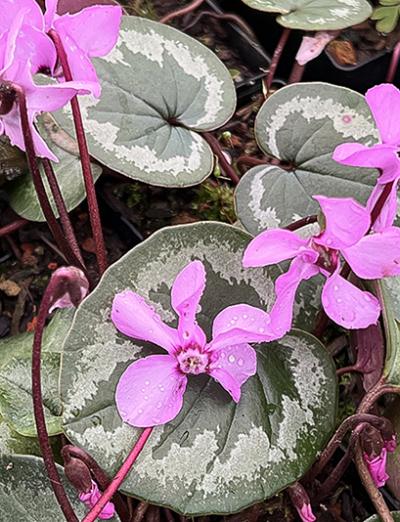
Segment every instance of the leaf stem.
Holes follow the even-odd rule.
[[[80,265],[79,261],[72,250],[70,246],[66,241],[61,228],[56,218],[48,198],[39,169],[32,135],[28,116],[25,92],[18,84],[12,84],[17,94],[19,106],[22,130],[28,163],[31,174],[40,205],[48,225],[57,244],[65,256],[69,263],[76,266]]]
[[[53,295],[57,293],[58,285],[61,283],[56,279],[51,279],[49,284],[46,289],[39,307],[36,326],[34,335],[32,357],[32,389],[34,414],[37,431],[38,440],[49,479],[57,500],[65,517],[68,522],[79,522],[76,516],[62,484],[55,464],[53,452],[49,441],[49,437],[46,425],[41,388],[41,349],[43,333],[50,306],[51,306]]]
[[[201,4],[206,0],[194,0],[188,5],[184,7],[174,11],[168,14],[160,19],[159,22],[164,24],[171,21],[173,19],[182,16],[191,12],[201,6]]]
[[[114,495],[126,477],[146,443],[152,432],[153,428],[149,427],[144,429],[142,433],[128,456],[115,476],[112,480],[110,484],[103,493],[99,500],[91,510],[84,518],[81,522],[94,522],[105,506]]]
[[[276,70],[280,60],[282,54],[292,30],[288,28],[284,28],[274,51],[272,59],[267,74],[263,79],[263,83],[267,96],[269,92],[274,79]]]
[[[100,274],[104,272],[107,267],[107,256],[104,241],[99,209],[94,184],[89,153],[84,128],[79,103],[76,95],[71,100],[71,105],[76,134],[79,149],[83,175],[87,198],[90,219],[96,251],[96,256]],[[57,32],[52,29],[48,33],[54,43],[64,76],[66,81],[72,81],[73,79],[68,60],[63,44]]]
[[[42,160],[43,167],[56,205],[65,236],[69,244],[77,259],[79,260],[81,269],[85,270],[85,265],[71,222],[66,205],[64,200],[56,177],[50,160],[44,157]]]
[[[209,132],[204,132],[202,135],[210,147],[212,151],[217,158],[221,167],[224,172],[232,181],[236,185],[239,183],[240,179],[234,169],[229,163],[226,158],[221,148],[219,141]]]
[[[398,66],[400,58],[400,42],[398,42],[395,46],[393,51],[392,53],[391,60],[385,81],[388,83],[393,83]]]
[[[18,230],[24,226],[29,223],[29,221],[25,219],[18,219],[0,228],[0,237],[2,237]]]

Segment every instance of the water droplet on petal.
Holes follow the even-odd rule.
[[[144,393],[145,392],[145,388],[143,388],[140,390]]]
[[[338,291],[339,289],[340,288],[336,285],[334,285],[334,291]]]
[[[235,360],[235,356],[231,354],[230,356],[229,354],[228,360],[230,363],[234,363],[236,359]]]
[[[142,414],[143,413],[143,409],[139,408],[141,409],[138,409],[138,414]]]
[[[224,359],[226,357],[226,353],[225,352],[221,352],[220,355],[221,359]]]
[[[147,387],[150,383],[150,381],[148,380],[147,381],[146,379],[145,384]]]
[[[263,333],[265,329],[262,327],[261,326],[258,330],[259,333]]]
[[[326,241],[327,244],[330,245],[332,244],[332,239],[328,238]]]
[[[248,315],[247,314],[243,314],[242,316],[245,321],[248,317]]]
[[[144,401],[145,399],[147,401],[149,398],[146,394],[144,397]]]
[[[161,401],[157,403],[157,407],[159,410],[162,406],[162,402]]]
[[[244,362],[243,359],[239,358],[238,361],[238,366],[241,366],[239,367],[243,366]]]
[[[337,300],[337,303],[341,303],[342,301],[341,297],[340,299],[339,297]]]
[[[160,391],[163,392],[165,388],[164,387],[164,386],[160,384],[159,387]]]

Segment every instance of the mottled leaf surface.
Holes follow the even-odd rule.
[[[33,333],[24,333],[10,338],[0,343],[0,411],[6,422],[13,430],[26,437],[36,437],[36,431],[32,402],[31,369],[31,360]],[[43,401],[49,435],[54,435],[62,431],[61,418],[61,402],[58,389],[59,370],[60,370],[61,347],[71,323],[73,315],[73,310],[58,311],[45,330],[42,351],[42,367],[41,372]]]
[[[386,336],[386,349],[387,351],[384,372],[389,383],[400,386],[400,277],[388,277],[379,281],[377,287],[378,291],[378,295],[383,306],[383,318]]]
[[[381,520],[381,519],[378,515],[374,515],[365,520],[365,522],[380,522]],[[391,513],[395,522],[400,522],[400,512],[393,512]]]
[[[54,495],[41,458],[30,456],[0,456],[0,522],[63,522],[65,519]],[[78,519],[82,519],[87,512],[84,504],[80,502],[76,490],[64,478],[62,466],[57,466],[65,486],[66,490]],[[120,520],[116,515],[111,521]]]
[[[54,171],[68,211],[72,210],[86,198],[86,194],[76,142],[63,130],[57,124],[49,114],[39,119],[38,126],[42,135],[46,140],[50,148],[59,159],[59,163],[53,163]],[[4,187],[8,193],[10,205],[16,213],[22,217],[31,221],[46,221],[42,212],[33,182],[31,174],[27,173],[13,182]],[[58,212],[48,183],[42,167],[40,167],[41,175],[54,212],[58,217]],[[98,179],[102,171],[101,167],[92,163],[92,173],[94,181]]]
[[[196,40],[171,27],[142,18],[125,16],[123,20],[118,43],[110,54],[94,61],[103,88],[100,100],[87,96],[81,98],[81,106],[91,154],[104,164],[131,178],[159,186],[187,186],[199,183],[212,172],[213,156],[211,150],[199,133],[217,128],[229,120],[235,108],[236,98],[233,82],[228,70],[212,52]],[[71,130],[70,110],[67,105],[57,117],[64,128]]]
[[[280,342],[258,345],[258,372],[242,387],[242,398],[238,406],[216,382],[204,375],[189,380],[183,409],[179,416],[167,425],[156,428],[122,488],[128,494],[190,514],[233,512],[271,496],[303,475],[324,445],[335,424],[336,382],[333,364],[326,350],[315,337],[300,330],[294,330]],[[90,452],[109,473],[115,473],[142,431],[122,423],[115,406],[114,393],[119,377],[129,364],[140,357],[160,351],[154,345],[134,341],[118,333],[110,320],[110,310],[114,294],[129,287],[140,293],[170,325],[176,325],[176,317],[170,305],[170,287],[176,275],[190,260],[199,259],[204,263],[207,274],[207,284],[197,317],[209,338],[212,320],[219,311],[227,306],[243,302],[269,309],[274,298],[272,281],[279,273],[278,269],[243,269],[241,262],[243,250],[250,238],[249,234],[229,225],[208,222],[163,229],[133,249],[107,271],[98,286],[79,308],[64,347],[61,381],[65,432],[70,439]]]
[[[258,0],[243,0],[246,4],[255,9],[263,11],[280,13],[276,20],[282,25],[294,29],[311,30],[327,30],[342,29],[360,23],[368,18],[372,12],[372,8],[369,2],[365,0]]]
[[[26,455],[31,454],[36,455],[40,455],[40,449],[37,441],[29,437],[24,437],[12,429],[4,420],[0,413],[0,455],[22,454]]]
[[[266,101],[257,115],[255,129],[257,141],[263,152],[286,163],[288,170],[275,166],[267,165],[254,167],[245,174],[237,187],[235,200],[238,218],[248,231],[255,234],[267,228],[285,226],[298,219],[318,212],[319,206],[311,197],[318,194],[334,197],[352,197],[365,204],[377,177],[377,170],[343,166],[332,160],[331,156],[336,146],[344,142],[355,141],[369,145],[375,143],[378,137],[374,122],[363,96],[348,89],[318,82],[291,85],[279,90]]]

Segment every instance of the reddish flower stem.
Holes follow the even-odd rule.
[[[103,492],[110,484],[112,482],[107,474],[99,465],[93,457],[82,449],[68,444],[62,448],[62,455],[65,461],[67,456],[79,459],[86,464],[98,485]],[[127,506],[121,495],[117,492],[112,498],[114,504],[117,512],[121,520],[129,522],[130,518]]]
[[[76,134],[79,149],[83,175],[85,186],[90,219],[96,251],[96,256],[100,274],[104,272],[107,267],[107,256],[104,241],[99,209],[94,184],[89,154],[81,113],[77,96],[71,99],[71,105]],[[61,40],[57,32],[52,29],[48,33],[54,43],[63,73],[66,81],[72,81],[73,79],[69,65],[67,56]]]
[[[202,134],[202,135],[209,145],[212,151],[218,159],[221,168],[224,172],[232,181],[236,185],[239,183],[240,179],[236,173],[233,167],[230,165],[225,156],[217,139],[210,133],[207,132]]]
[[[59,280],[51,279],[44,293],[39,309],[35,331],[34,335],[32,357],[32,389],[34,414],[37,431],[38,440],[49,479],[57,500],[65,517],[68,522],[79,522],[67,496],[54,461],[54,455],[49,441],[49,437],[46,425],[41,388],[41,349],[43,333],[50,306],[51,306],[53,297],[57,292]]]
[[[175,18],[182,16],[191,12],[201,6],[201,4],[206,0],[195,0],[188,5],[182,8],[172,12],[165,16],[160,19],[160,23],[164,23],[164,24],[170,21]]]
[[[19,219],[15,221],[4,226],[0,228],[0,237],[7,235],[14,232],[18,230],[27,224],[29,221],[25,219]]]
[[[284,229],[291,231],[295,231],[308,225],[317,222],[319,216],[315,215],[310,215],[303,218],[302,218],[284,227]]]
[[[135,445],[108,487],[103,493],[99,500],[91,510],[84,518],[81,522],[94,522],[105,506],[110,501],[126,477],[142,450],[152,432],[153,428],[149,427],[150,428],[145,428],[137,441]]]
[[[303,76],[305,69],[306,65],[300,65],[295,59],[293,67],[288,80],[288,84],[299,83],[301,80]]]
[[[394,182],[390,182],[390,183],[385,184],[384,188],[380,196],[376,202],[372,210],[371,211],[371,225],[373,225],[378,217],[391,191]]]
[[[59,214],[65,236],[74,254],[80,263],[79,269],[85,270],[85,265],[69,216],[60,188],[51,163],[49,159],[43,157],[42,162],[44,170]]]
[[[394,48],[391,58],[391,60],[386,78],[386,82],[391,83],[393,83],[394,79],[398,66],[400,58],[400,42],[398,42]]]
[[[27,109],[26,99],[24,91],[19,85],[13,84],[13,87],[17,93],[21,120],[21,125],[29,168],[30,169],[34,185],[40,204],[42,210],[48,225],[57,244],[65,256],[69,263],[76,266],[80,265],[79,259],[75,255],[70,246],[66,241],[61,228],[56,218],[48,198],[39,169],[36,156],[34,144],[30,127]]]
[[[266,76],[263,80],[263,83],[267,96],[269,92],[274,79],[276,70],[278,65],[280,61],[281,56],[288,40],[289,36],[292,30],[288,28],[284,28],[282,32],[279,40],[274,51],[272,59]]]

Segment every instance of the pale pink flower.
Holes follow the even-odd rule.
[[[125,422],[138,427],[146,427],[163,424],[173,419],[181,411],[188,375],[208,374],[221,384],[237,403],[240,399],[241,387],[256,371],[256,351],[247,343],[252,342],[263,342],[275,339],[279,336],[273,331],[269,315],[264,311],[246,304],[239,304],[227,307],[215,317],[212,330],[212,340],[207,342],[205,333],[196,321],[196,313],[205,287],[206,277],[204,265],[199,261],[192,261],[177,276],[171,289],[171,304],[178,317],[178,325],[175,329],[162,322],[160,317],[145,301],[141,296],[130,290],[117,294],[114,299],[111,317],[117,329],[124,334],[135,339],[150,342],[161,347],[167,351],[168,355],[152,355],[138,360],[129,366],[122,375],[116,389],[116,403],[120,415]]]
[[[89,283],[83,271],[73,266],[67,267],[59,267],[52,275],[52,280],[57,279],[59,292],[58,294],[53,296],[53,301],[49,311],[49,313],[58,308],[68,308],[77,307],[80,303],[87,295],[89,291]]]

